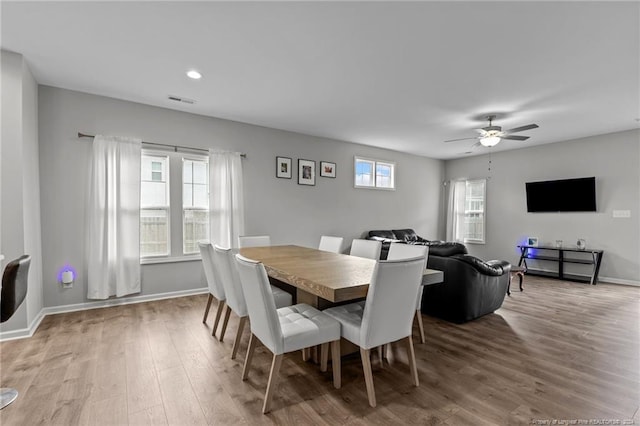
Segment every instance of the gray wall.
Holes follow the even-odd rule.
[[[26,253],[32,256],[26,300],[12,318],[1,326],[2,331],[23,329],[29,327],[42,309],[42,279],[39,176],[37,85],[22,56],[13,52],[1,51],[2,74],[2,131],[1,135],[2,151],[0,173],[0,207],[1,213],[0,230],[0,253],[4,254],[3,267],[9,261]]]
[[[442,161],[380,149],[180,112],[50,87],[41,86],[39,92],[42,210],[42,235],[44,266],[44,306],[49,307],[86,302],[86,293],[84,264],[85,204],[91,140],[76,138],[77,132],[135,136],[147,141],[201,147],[212,147],[245,152],[248,156],[244,161],[246,224],[246,234],[270,234],[274,244],[290,243],[316,247],[322,234],[342,236],[348,241],[373,228],[411,227],[427,238],[438,238],[440,183],[444,175],[444,166]],[[198,288],[202,287],[200,262],[181,262],[155,265],[143,265],[142,291],[144,295]],[[354,155],[390,160],[397,163],[396,191],[353,189],[353,167]],[[297,185],[296,181],[275,178],[275,156],[293,157],[295,167],[299,158],[337,163],[337,175],[335,179],[316,177],[316,187]],[[62,289],[56,282],[56,271],[67,262],[78,269],[78,279],[73,289]]]
[[[489,177],[487,188],[487,236],[485,245],[468,245],[471,253],[485,259],[504,259],[515,263],[520,255],[516,247],[529,236],[537,236],[542,244],[554,244],[557,239],[563,240],[565,245],[574,245],[579,237],[585,239],[588,247],[606,250],[599,277],[621,283],[640,284],[640,129],[624,132],[597,136],[517,150],[447,161],[445,167],[447,180],[462,178]],[[596,176],[597,213],[526,213],[525,182],[579,177]],[[631,210],[631,218],[612,218],[612,210]],[[588,267],[578,265],[573,270],[577,273],[589,273]],[[541,263],[547,269],[552,269],[553,264]],[[487,171],[491,160],[491,172]]]

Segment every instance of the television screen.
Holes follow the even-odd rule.
[[[526,182],[527,212],[596,212],[596,200],[595,177],[580,178],[548,181],[532,182]]]

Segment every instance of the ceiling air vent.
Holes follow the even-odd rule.
[[[195,104],[196,101],[191,99],[181,97],[173,95],[168,95],[168,99],[172,101],[185,103],[188,104]]]

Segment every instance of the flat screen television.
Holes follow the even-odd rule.
[[[580,178],[559,180],[532,182],[527,182],[526,186],[527,212],[596,212],[596,194],[595,177]]]

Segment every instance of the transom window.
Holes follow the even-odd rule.
[[[354,183],[356,188],[394,189],[395,189],[395,163],[391,162],[364,158],[359,157],[355,157],[354,170]]]

